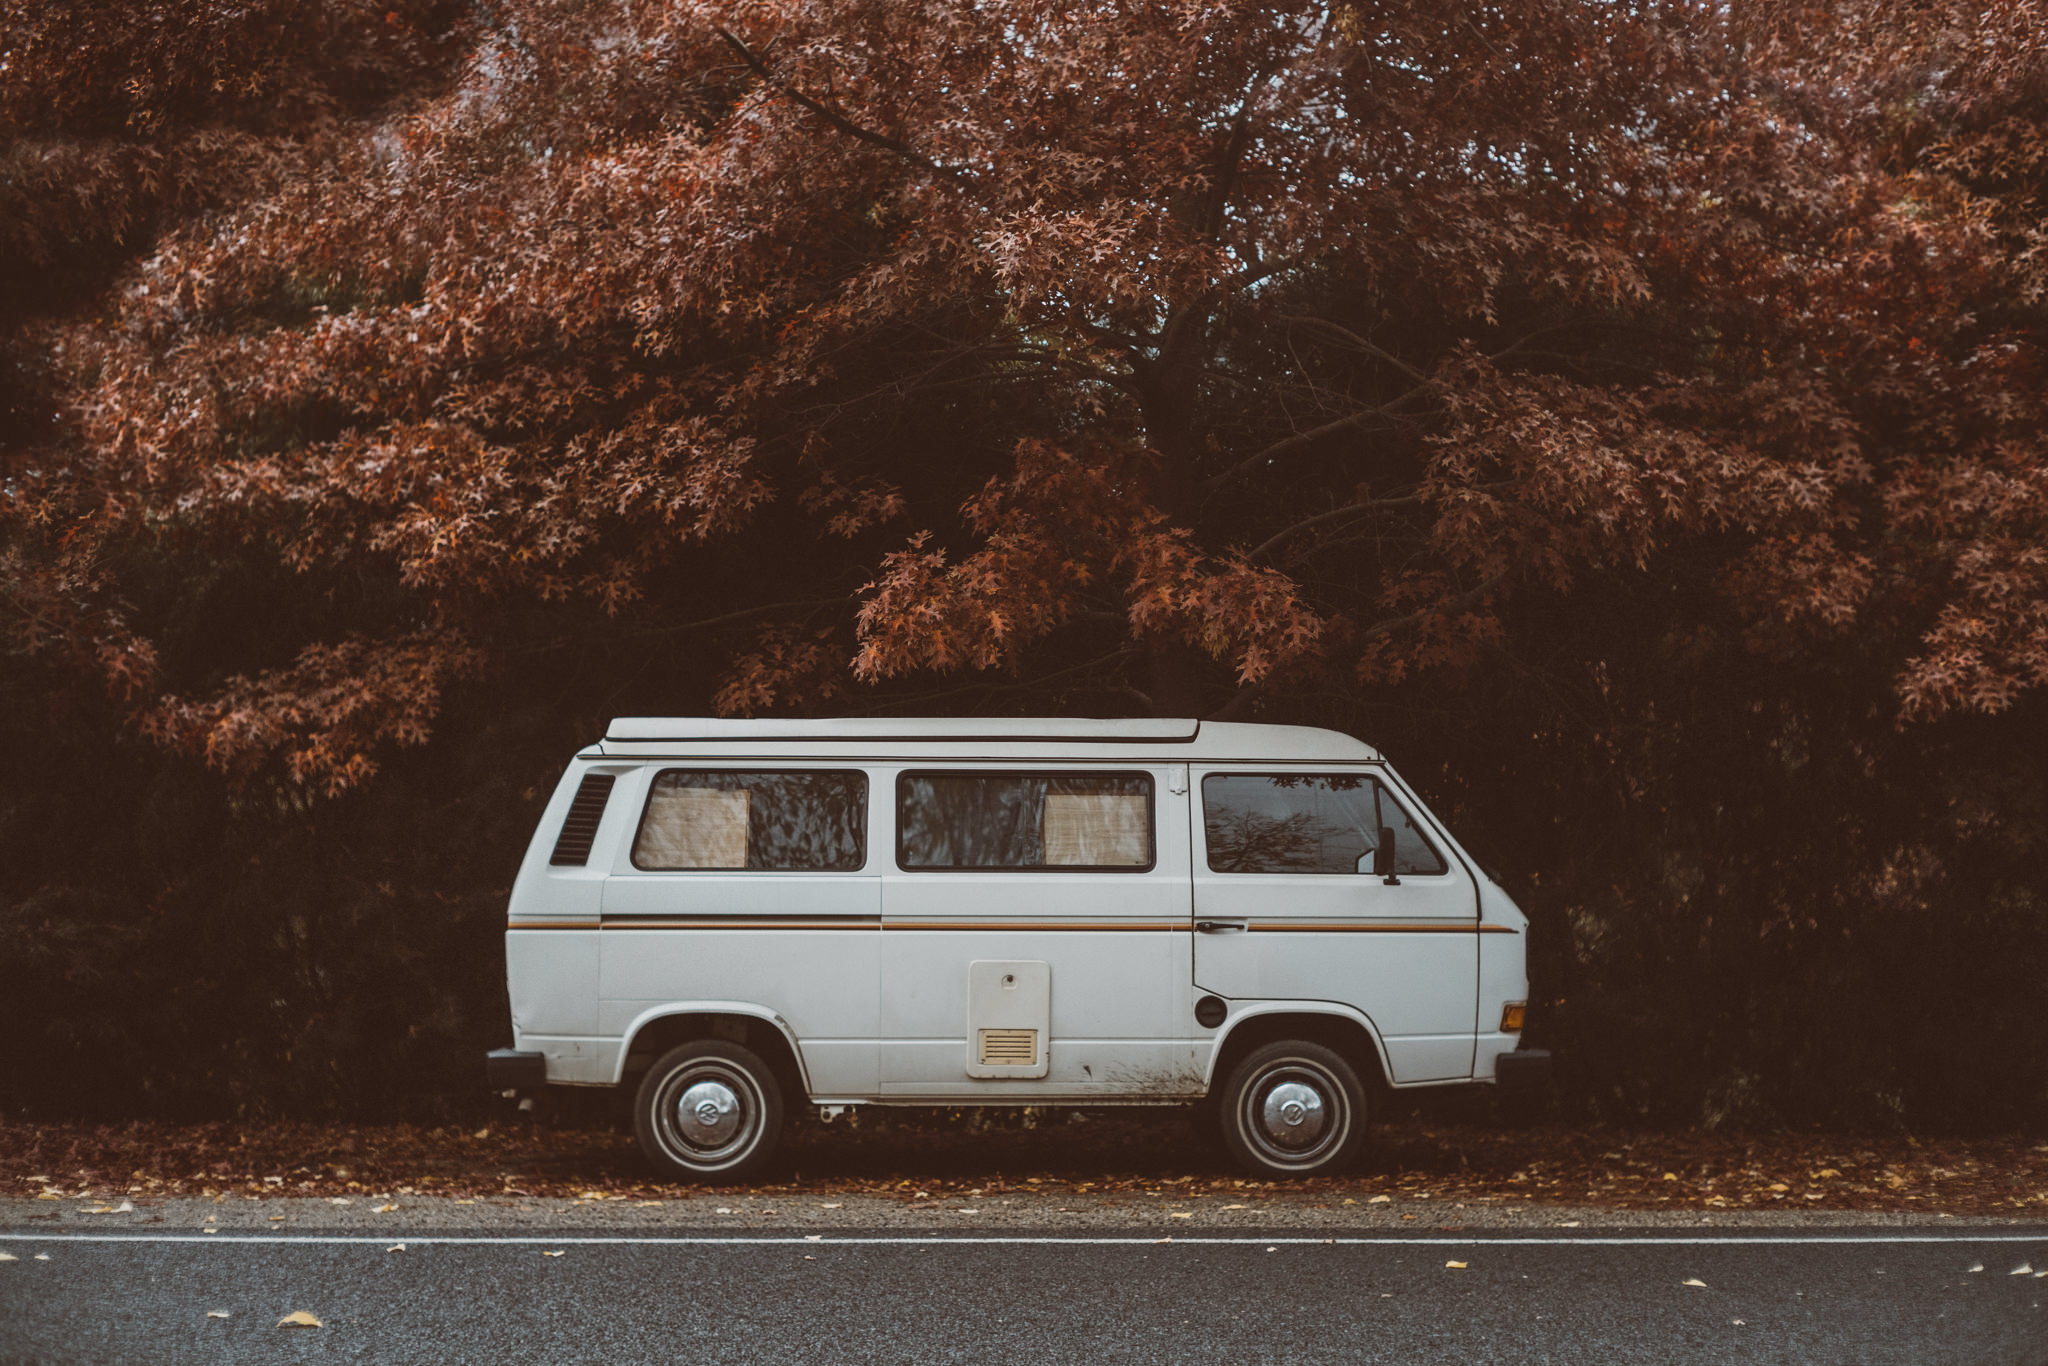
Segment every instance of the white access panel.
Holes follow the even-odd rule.
[[[1039,1078],[1047,1076],[1051,1011],[1051,968],[1048,962],[1025,960],[979,960],[969,963],[966,1071],[973,1078]]]

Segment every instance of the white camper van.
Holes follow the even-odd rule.
[[[506,946],[514,1048],[491,1053],[487,1076],[500,1090],[562,1085],[636,1088],[636,1130],[649,1159],[675,1177],[738,1180],[766,1162],[791,1105],[1110,1105],[1203,1102],[1236,1160],[1261,1176],[1334,1172],[1355,1154],[1378,1089],[1542,1081],[1549,1055],[1517,1048],[1526,994],[1524,917],[1369,745],[1330,730],[1186,720],[734,720],[615,719],[604,739],[576,756],[545,810],[511,893]]]

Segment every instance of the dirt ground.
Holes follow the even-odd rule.
[[[1505,1201],[1642,1210],[1829,1210],[2023,1217],[2048,1216],[2048,1143],[2025,1138],[1944,1140],[1821,1134],[1719,1135],[1496,1125],[1413,1116],[1376,1126],[1360,1162],[1343,1177],[1281,1184],[1247,1179],[1191,1123],[1186,1110],[1008,1111],[876,1110],[826,1123],[806,1113],[789,1126],[773,1170],[751,1186],[705,1188],[766,1194],[853,1194],[910,1199],[1014,1189],[1098,1194],[1171,1188],[1175,1194],[1285,1189],[1364,1203],[1379,1195],[1400,1199]],[[31,1198],[207,1196],[221,1194],[294,1197],[397,1193],[471,1198],[493,1196],[655,1198],[679,1189],[654,1177],[626,1128],[588,1119],[544,1125],[517,1118],[475,1129],[270,1122],[95,1125],[0,1122],[0,1195]]]

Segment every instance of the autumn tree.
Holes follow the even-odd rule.
[[[1715,1025],[1676,1086],[1743,1099],[1774,1038],[1812,1025],[1771,1009],[1856,932],[1910,945],[1968,864],[2014,918],[2039,890],[2010,831],[2044,780],[2011,757],[2048,666],[2041,392],[2043,31],[2033,5],[1607,6],[1516,0],[1458,12],[1421,4],[654,3],[220,9],[52,7],[8,41],[9,418],[0,566],[23,716],[93,705],[85,728],[145,737],[281,810],[311,811],[463,718],[447,699],[538,706],[536,679],[582,724],[610,710],[1144,712],[1336,723],[1417,755],[1444,801],[1543,882],[1520,889],[1554,929],[1552,979],[1593,983],[1557,1021],[1612,1065],[1600,1085],[1649,1110],[1660,1058],[1611,1040],[1652,1036],[1674,979],[1699,982]],[[1935,756],[1966,779],[1939,800],[1911,778]],[[1832,1003],[1867,983],[1802,987]]]

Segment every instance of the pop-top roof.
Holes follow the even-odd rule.
[[[706,740],[896,740],[937,741],[961,739],[1037,740],[1054,739],[1088,742],[1186,742],[1195,738],[1201,723],[1188,719],[897,718],[781,719],[750,720],[722,718],[682,717],[678,718],[613,718],[606,732],[607,741]]]
[[[843,755],[904,753],[995,754],[1037,758],[1158,756],[1162,758],[1288,761],[1378,760],[1378,751],[1341,732],[1298,726],[1204,722],[1192,719],[957,718],[850,718],[745,720],[699,717],[613,718],[599,750],[608,756],[692,752],[731,754],[746,751]]]

